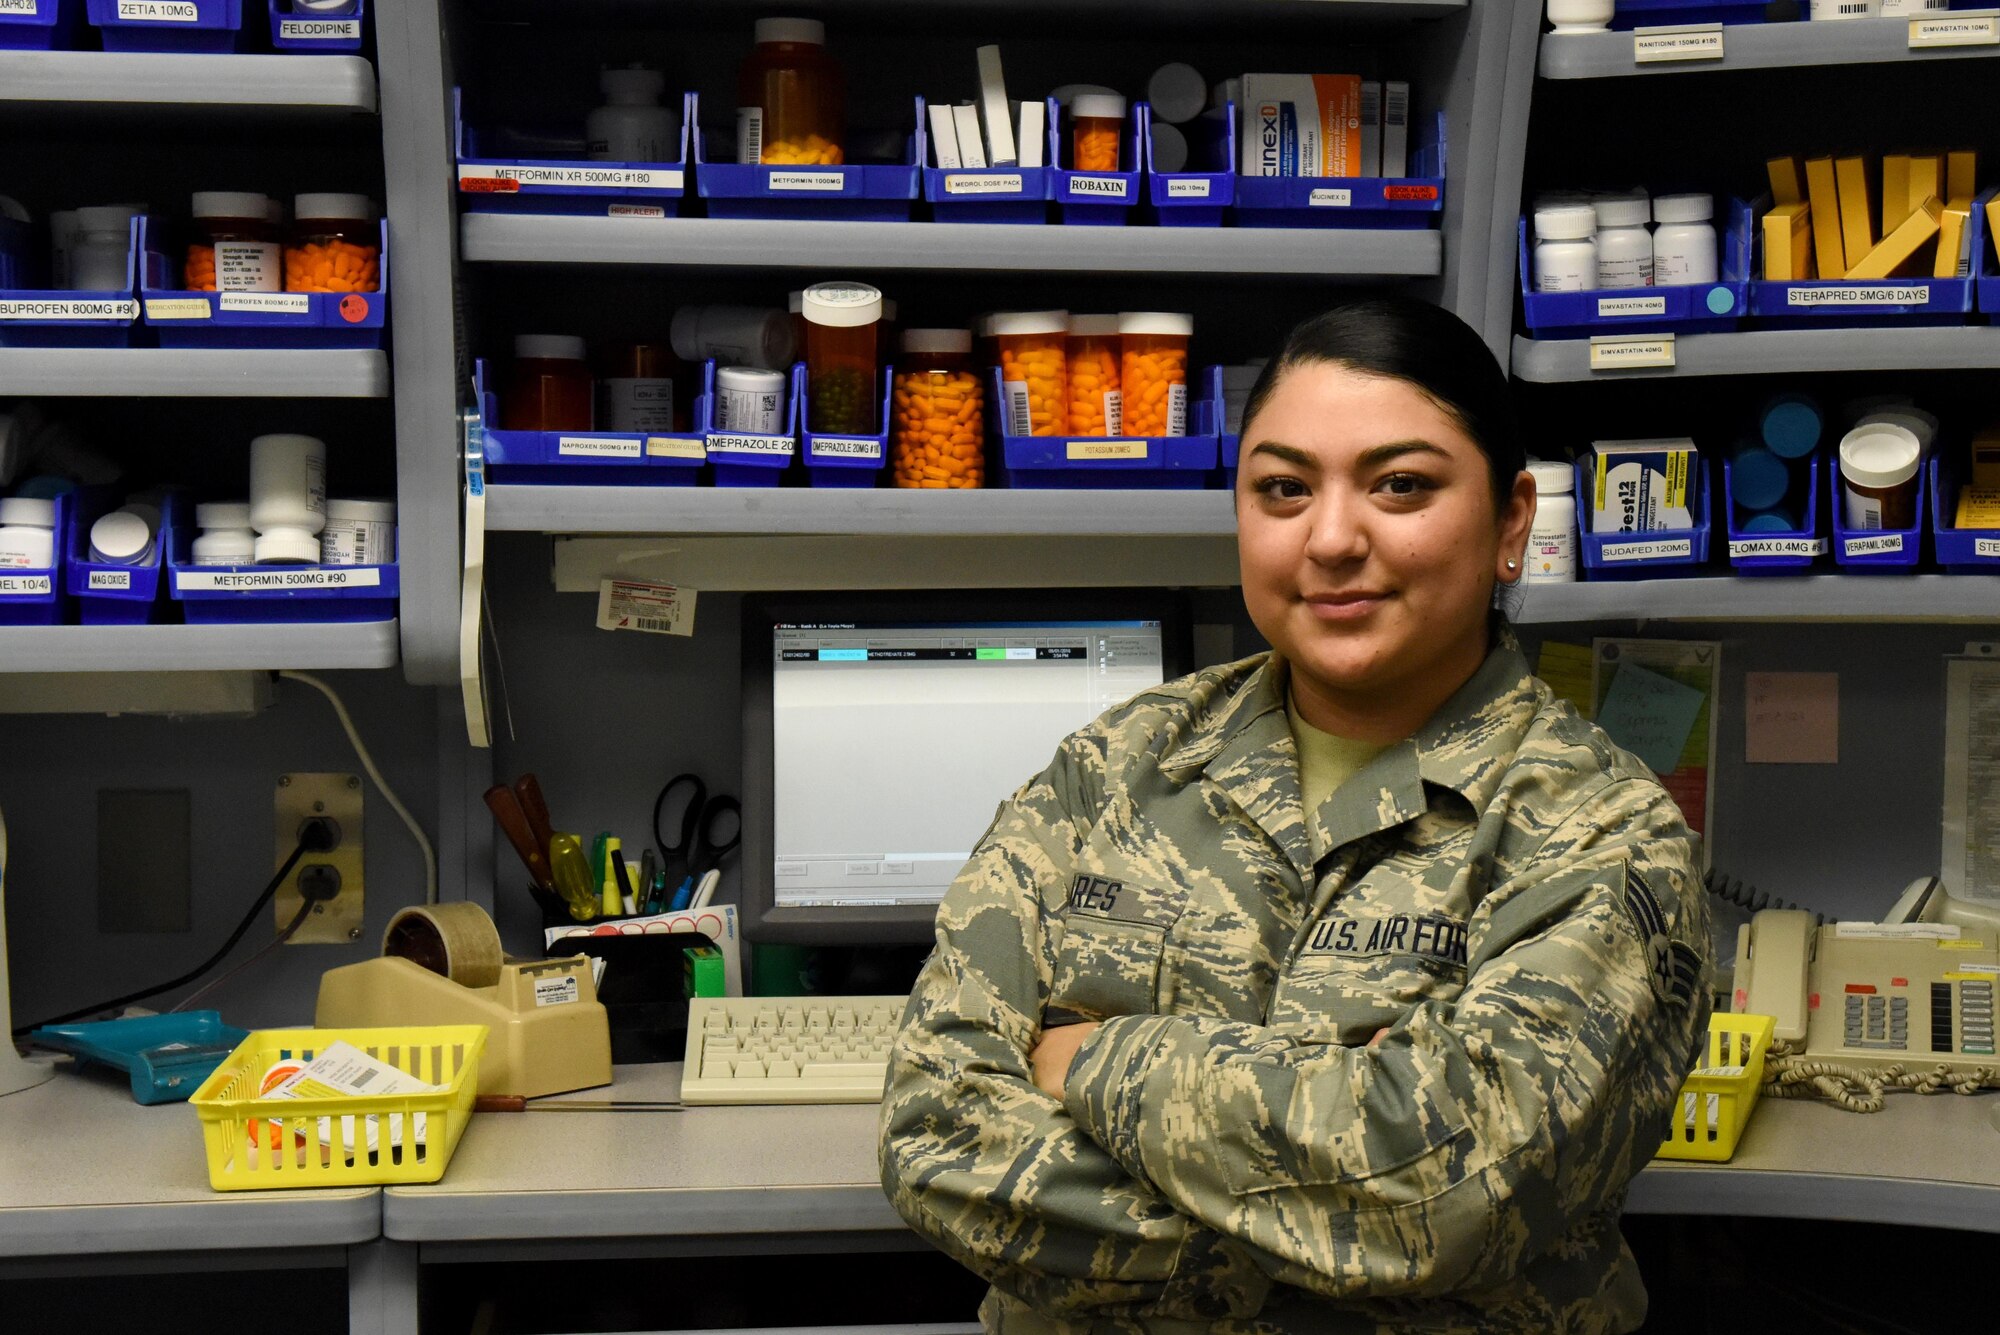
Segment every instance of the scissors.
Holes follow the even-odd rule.
[[[655,842],[665,872],[648,900],[648,911],[685,908],[698,882],[716,868],[741,843],[742,827],[740,802],[733,796],[719,795],[711,799],[704,781],[694,773],[683,773],[669,780],[656,799],[653,815]],[[661,820],[671,803],[684,795],[685,805],[678,823],[678,838],[670,841]],[[726,839],[720,837],[720,831],[733,825]]]

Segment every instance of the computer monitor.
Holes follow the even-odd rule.
[[[1048,765],[1062,738],[1134,694],[1189,671],[1190,631],[1183,598],[1157,589],[1050,592],[1009,590],[795,595],[746,598],[743,612],[744,822],[741,868],[745,934],[751,939],[821,945],[895,943],[929,939],[937,904],[1006,797]]]

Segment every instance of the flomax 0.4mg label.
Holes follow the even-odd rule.
[[[1750,557],[1781,556],[1816,556],[1824,554],[1828,548],[1827,540],[1815,538],[1762,538],[1758,539],[1731,539],[1728,545],[1730,558],[1734,559]]]

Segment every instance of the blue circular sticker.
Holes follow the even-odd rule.
[[[1734,298],[1730,290],[1723,287],[1715,287],[1710,289],[1706,295],[1706,305],[1714,315],[1727,315],[1733,310]]]

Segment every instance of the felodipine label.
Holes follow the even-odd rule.
[[[361,20],[355,19],[280,19],[280,37],[285,40],[358,40],[361,35]]]
[[[671,585],[605,579],[600,585],[596,624],[599,629],[685,636],[693,635],[697,592]]]

